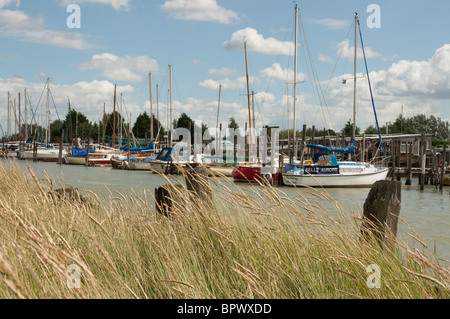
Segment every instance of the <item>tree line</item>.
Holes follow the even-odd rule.
[[[57,120],[51,123],[50,128],[51,142],[59,142],[61,137],[62,129],[64,129],[64,138],[67,143],[78,138],[85,140],[89,137],[94,141],[102,141],[103,136],[110,137],[113,135],[114,118],[114,113],[105,114],[104,118],[97,122],[91,122],[84,114],[72,108],[66,115],[63,121]],[[409,118],[405,118],[401,115],[396,118],[396,120],[380,127],[381,134],[433,134],[435,143],[450,142],[450,135],[449,122],[441,119],[432,115],[428,117],[422,113]],[[150,117],[148,113],[144,112],[139,115],[131,128],[133,137],[137,139],[150,138]],[[194,130],[198,126],[193,119],[183,112],[179,118],[173,120],[173,129],[184,128],[191,130],[192,140],[194,137]],[[348,120],[344,127],[339,131],[335,131],[331,129],[317,129],[314,133],[316,137],[339,135],[351,136],[352,132],[352,125],[351,120]],[[127,138],[128,122],[120,113],[116,112],[115,120],[116,124],[116,137],[121,130],[123,138]],[[165,126],[153,115],[153,137],[161,139],[168,134],[168,128]],[[45,128],[31,124],[28,128],[28,134],[29,140],[42,140],[45,135]],[[280,139],[287,139],[293,137],[293,129],[289,130],[281,130],[279,134]],[[363,134],[378,134],[378,131],[374,124],[364,130]],[[238,129],[239,127],[234,117],[230,117],[228,123],[228,128]],[[208,128],[206,124],[202,124],[201,130],[203,135]],[[312,136],[312,129],[307,127],[306,136]],[[362,131],[360,127],[356,127],[356,135],[361,135]],[[302,131],[297,131],[297,137],[302,135]],[[25,125],[22,123],[22,132],[25,132]]]

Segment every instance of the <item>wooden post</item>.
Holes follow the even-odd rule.
[[[420,190],[424,190],[425,178],[425,174],[426,154],[425,135],[426,134],[422,133],[421,140],[420,156],[421,162],[421,170],[419,182],[420,182]]]
[[[181,185],[166,185],[155,188],[155,204],[157,213],[168,218],[174,217],[174,212],[177,205],[180,207],[186,207],[186,203],[183,196],[184,191],[184,187]]]
[[[440,180],[440,185],[439,189],[442,191],[443,190],[444,182],[444,178],[446,169],[446,165],[447,155],[446,157],[447,146],[448,145],[444,144],[443,149],[443,153],[441,157],[442,159],[441,173]]]
[[[37,162],[38,161],[37,154],[37,147],[38,149],[36,142],[34,142],[33,151],[33,162]]]
[[[405,185],[406,185],[410,186],[412,183],[412,170],[413,148],[414,144],[412,143],[410,143],[408,148],[407,161],[407,173],[408,175],[407,180]]]
[[[314,145],[315,145],[315,127],[313,124],[311,131],[311,144]],[[315,150],[311,150],[311,157],[313,158],[315,154]]]
[[[364,205],[364,213],[361,228],[361,232],[366,239],[375,238],[382,248],[384,245],[391,246],[397,234],[398,225],[398,221],[401,205],[401,192],[402,186],[401,182],[384,180],[376,182],[371,189]]]
[[[130,148],[130,125],[128,122],[127,138],[127,148],[128,146],[127,159],[129,165],[130,162],[131,153]]]
[[[62,157],[63,145],[64,133],[64,129],[62,129],[61,136],[61,138],[59,148],[58,165],[61,165],[63,162]]]
[[[307,126],[305,125],[303,125],[302,138],[301,154],[300,157],[300,165],[303,165],[304,157],[304,153],[306,141],[306,134]]]
[[[392,168],[391,170],[392,174],[391,179],[393,182],[396,174],[397,167],[396,164],[397,162],[396,141],[394,140],[391,141],[392,148],[392,152],[393,156],[392,161]]]
[[[366,162],[366,134],[363,134],[362,150],[362,162]]]
[[[437,160],[437,146],[434,146],[433,148],[431,164],[430,177],[430,184],[433,185],[437,185],[437,183],[438,179],[436,178],[437,172],[436,168]]]
[[[400,168],[401,170],[401,147],[402,143],[401,140],[398,140],[397,145],[397,164],[396,179],[397,181],[401,181]]]
[[[89,138],[88,136],[87,152],[85,162],[85,166],[88,167],[89,165],[89,156],[90,144],[90,140],[91,130],[90,128]]]
[[[191,202],[200,204],[200,205],[204,204],[211,208],[212,208],[212,190],[208,180],[208,170],[203,166],[198,166],[194,168],[189,168],[185,170],[185,180],[187,188]]]

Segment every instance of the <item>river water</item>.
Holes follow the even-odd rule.
[[[442,261],[443,265],[450,266],[450,216],[450,187],[445,187],[443,192],[436,190],[435,186],[426,186],[425,190],[421,192],[416,178],[411,186],[402,186],[402,199],[400,216],[409,226],[403,222],[399,222],[398,236],[410,246],[425,252],[422,245],[410,238],[411,228],[422,238],[431,251],[436,251],[438,258]],[[70,186],[84,190],[89,190],[101,195],[109,196],[110,191],[125,194],[132,192],[143,194],[144,188],[147,193],[153,193],[156,187],[166,184],[166,180],[161,176],[148,172],[138,171],[116,170],[109,168],[87,168],[83,166],[59,165],[54,163],[28,162],[30,166],[39,178],[44,178],[45,173],[60,186]],[[354,189],[326,189],[327,193],[338,202],[340,207],[348,211],[352,210],[362,215],[361,209],[371,189],[365,188],[356,188]],[[276,187],[292,198],[303,192],[308,198],[308,190],[289,187]],[[21,170],[27,169],[27,161],[14,161]],[[240,183],[238,187],[259,187]],[[3,164],[10,165],[7,161],[1,160]]]

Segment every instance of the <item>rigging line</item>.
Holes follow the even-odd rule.
[[[36,115],[37,110],[40,104],[44,93],[47,85],[47,83],[46,83],[42,92],[39,100],[34,111],[30,100],[31,111],[33,116],[30,122],[31,123],[32,123],[34,119],[35,122],[37,131],[38,131],[40,140],[42,140],[42,137],[39,130],[39,126],[37,122]]]
[[[295,17],[291,19],[291,22],[289,30],[291,30],[290,36],[291,40],[294,36],[294,33],[293,28]],[[267,95],[270,85],[271,85],[274,78],[274,72],[272,72],[272,76],[270,77],[268,85],[265,92]],[[281,48],[277,57],[276,62],[277,63],[280,61],[281,57]],[[291,55],[289,55],[288,64],[288,69],[289,71],[290,59]],[[284,40],[285,43],[288,37],[287,32]],[[286,78],[288,77],[288,72],[286,72]],[[287,81],[288,83],[288,79],[286,79],[286,83]],[[264,103],[264,100],[261,102]]]
[[[372,88],[370,80],[370,76],[369,72],[368,67],[365,50],[362,35],[361,28],[359,24],[359,32],[361,41],[361,45],[364,56],[364,60],[367,74],[369,87],[374,113],[377,126],[380,142],[383,151],[383,155],[386,160],[386,155],[383,143],[380,129],[376,110],[375,105]]]
[[[5,134],[2,127],[1,122],[0,124],[0,128],[2,132],[3,137],[5,137]]]
[[[330,86],[332,80],[337,68],[337,66],[342,56],[344,50],[343,46],[339,52],[338,57],[330,77],[330,79],[324,93],[326,95]],[[350,33],[354,28],[354,21],[353,21],[347,33],[347,36],[345,37],[346,41],[349,37]]]
[[[53,95],[51,91],[52,90],[48,90],[50,91],[50,95],[52,99],[53,104],[58,118],[59,124],[60,122],[61,130],[64,131],[64,138],[67,143],[69,143],[69,142],[67,138],[66,133],[64,130],[63,123],[62,123],[57,109],[56,106]]]
[[[315,84],[315,90],[313,90],[314,94],[318,93],[316,94],[318,95],[314,97],[319,99],[319,103],[320,105],[325,127],[328,127],[326,116],[323,109],[323,105],[324,103],[329,115],[329,111],[328,106],[325,99],[323,91],[320,85],[320,82],[318,78],[317,72],[314,65],[310,48],[303,23],[303,21],[300,13],[299,17],[302,29],[303,36],[305,43],[306,48],[310,62],[311,72],[312,72]]]

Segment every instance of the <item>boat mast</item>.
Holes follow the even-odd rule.
[[[24,94],[25,104],[25,143],[27,142],[28,138],[28,114],[27,97],[27,90],[25,87],[24,91],[25,95]]]
[[[173,132],[172,111],[172,90],[172,65],[169,65],[170,81],[170,121],[169,126],[170,124],[170,128],[169,135],[170,133],[169,147],[173,147]]]
[[[154,139],[154,132],[153,113],[153,106],[152,87],[152,74],[150,71],[149,75],[149,79],[150,97],[150,125],[151,137],[151,141],[155,140]]]
[[[355,140],[356,136],[356,99],[357,79],[357,37],[358,25],[359,21],[357,12],[356,14],[355,12],[355,36],[354,57],[354,87],[353,108],[353,119],[352,136],[352,140]]]
[[[297,85],[297,49],[298,27],[298,9],[299,11],[297,4],[295,6],[295,30],[294,61],[294,88],[293,115],[293,132],[294,140],[293,138],[294,147],[293,162],[294,162],[298,154],[297,142],[296,125],[296,115]]]
[[[114,150],[115,147],[116,129],[116,90],[117,86],[115,84],[114,97],[114,104],[113,121],[113,142],[112,146]]]
[[[121,93],[120,99],[121,97],[121,102],[119,114],[120,115],[119,120],[120,120],[119,129],[119,137],[120,135],[119,142],[119,149],[122,145],[123,131],[123,127],[124,123],[122,114],[123,110],[123,93]]]
[[[50,78],[48,78],[47,83],[47,126],[46,139],[46,143],[47,147],[50,142],[50,86],[49,88],[50,82]]]
[[[220,140],[219,142],[219,116],[220,112],[221,96],[222,86],[220,83],[219,87],[219,91],[218,108],[217,114],[216,129],[216,153],[218,152]]]
[[[21,95],[19,91],[18,96],[18,109],[19,115],[18,119],[19,133],[19,140],[21,147],[22,145],[22,136],[21,113]]]
[[[9,142],[11,132],[10,117],[10,93],[8,90],[8,115],[7,132],[7,139]]]
[[[106,135],[105,137],[106,133],[106,103],[104,103],[104,107],[103,124],[103,146],[106,146]]]
[[[167,145],[170,145],[170,89],[168,89],[167,92],[167,108],[166,112],[167,128]]]
[[[249,124],[249,133],[250,131],[249,138],[250,138],[249,145],[249,161],[250,159],[250,155],[253,148],[252,128],[251,111],[250,91],[249,77],[248,68],[247,49],[247,42],[244,42],[245,59],[246,65],[246,69],[247,89],[248,106]]]
[[[159,112],[159,86],[157,83],[156,87],[157,103],[157,127],[158,135],[157,140],[160,140],[160,129]]]

